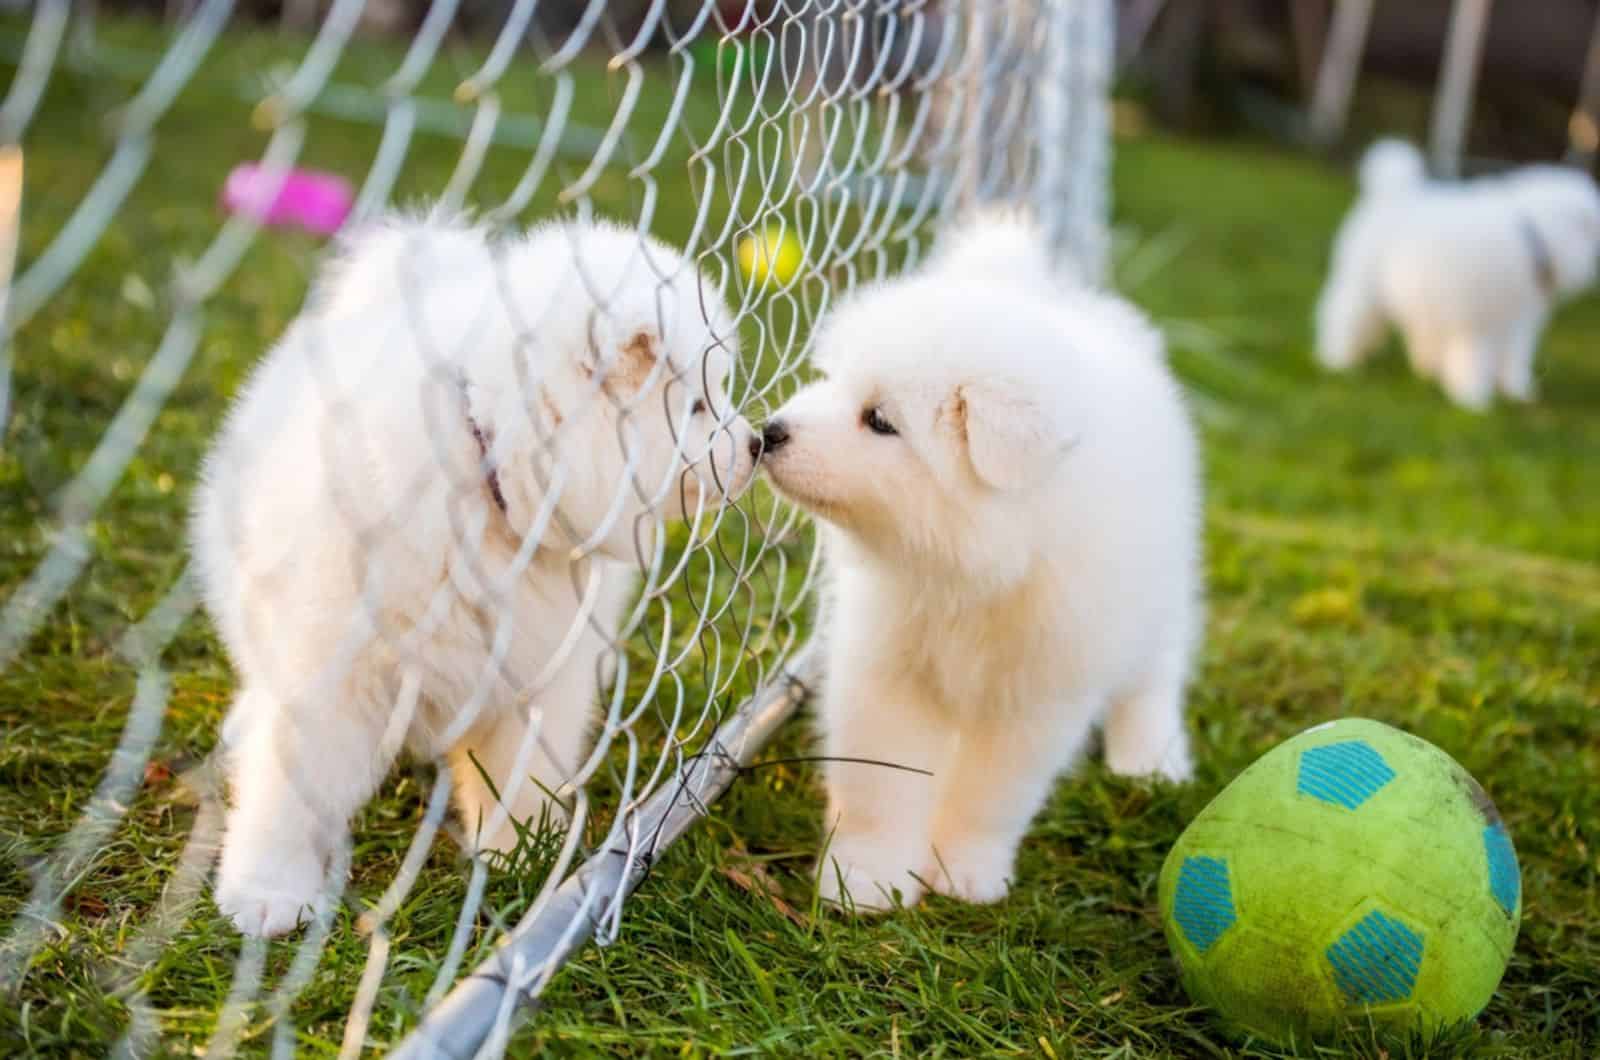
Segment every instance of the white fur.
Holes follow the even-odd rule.
[[[551,792],[577,775],[590,751],[593,704],[640,561],[655,549],[659,517],[702,516],[744,487],[754,472],[753,436],[724,393],[735,331],[720,300],[678,252],[612,226],[563,222],[498,243],[462,220],[389,220],[352,237],[297,319],[250,379],[207,460],[191,532],[206,601],[239,675],[239,690],[224,727],[233,792],[216,892],[218,906],[247,934],[278,935],[327,902],[323,878],[348,838],[348,826],[402,749],[450,757],[463,824],[478,846],[505,851],[517,842],[512,821],[537,820]],[[473,423],[488,443],[507,509],[495,503]]]
[[[1529,401],[1535,396],[1533,362],[1539,338],[1554,302],[1592,284],[1600,243],[1600,192],[1587,174],[1554,166],[1532,166],[1504,175],[1456,183],[1428,182],[1420,155],[1409,144],[1383,140],[1368,150],[1361,166],[1361,194],[1338,234],[1329,275],[1317,309],[1317,356],[1326,368],[1343,371],[1356,365],[1376,347],[1391,323],[1402,333],[1415,373],[1438,381],[1460,406],[1481,410],[1498,392],[1514,400]],[[1531,228],[1549,261],[1553,283],[1542,283],[1527,228]]]
[[[1115,772],[1183,780],[1192,772],[1182,702],[1202,619],[1199,577],[1199,484],[1195,440],[1158,334],[1129,304],[1037,271],[1047,258],[1036,234],[1019,250],[1016,218],[979,218],[917,273],[862,291],[829,316],[818,338],[817,364],[825,375],[778,410],[767,434],[789,433],[762,461],[777,489],[821,518],[828,574],[823,612],[827,657],[819,708],[826,756],[874,759],[928,771],[931,776],[869,764],[827,763],[829,850],[818,871],[824,897],[862,909],[886,909],[895,890],[910,905],[929,887],[964,899],[988,903],[1006,895],[1019,842],[1054,780],[1079,755],[1094,725],[1104,721],[1107,763]],[[878,406],[900,434],[873,434],[862,415]]]

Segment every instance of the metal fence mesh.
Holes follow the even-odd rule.
[[[401,200],[472,210],[490,227],[515,228],[549,217],[607,218],[678,248],[700,273],[698,297],[727,303],[739,352],[721,418],[759,424],[805,376],[810,326],[849,289],[917,261],[943,218],[981,200],[1027,202],[1085,275],[1098,276],[1105,262],[1106,90],[1112,49],[1110,0],[535,3],[402,5],[333,0],[305,36],[268,32],[245,5],[209,0],[168,8],[165,21],[43,0],[0,18],[0,45],[12,72],[0,113],[0,252],[4,257],[0,419],[11,490],[31,501],[0,611],[0,667],[48,693],[63,628],[87,620],[104,665],[135,674],[120,738],[69,832],[51,837],[0,948],[0,989],[49,993],[40,956],[71,932],[72,894],[150,783],[154,750],[171,724],[181,637],[201,637],[198,657],[221,660],[200,619],[194,573],[181,561],[180,527],[201,444],[179,446],[152,488],[140,468],[170,438],[208,436],[221,421],[225,394],[285,327],[323,251],[315,242],[165,190],[166,152],[207,142],[246,143],[270,175],[313,161],[356,177],[355,225]],[[368,951],[363,976],[349,985],[343,1056],[406,1040],[418,1054],[500,1055],[515,1024],[576,945],[625,931],[626,898],[662,850],[738,773],[804,695],[815,558],[805,520],[758,484],[731,504],[710,496],[679,523],[657,511],[632,531],[634,591],[595,681],[595,746],[565,791],[568,823],[528,840],[511,866],[457,854],[466,837],[450,813],[450,771],[412,773],[416,824],[379,881],[337,851],[328,874],[357,920],[341,928],[336,903],[287,943],[293,955],[271,964],[266,941],[242,940],[211,1020],[177,1029],[148,1000],[158,956],[214,911],[207,893],[228,804],[214,763],[188,773],[197,804],[168,819],[176,835],[158,899],[139,910],[118,957],[98,972],[125,987],[129,1021],[119,1051],[150,1056],[183,1037],[217,1056],[262,1046],[285,1056],[298,1046],[291,1010],[338,931],[358,931]],[[64,402],[45,363],[74,328],[107,355],[85,384],[113,396],[103,403]],[[408,956],[390,926],[404,903],[453,902],[455,928],[443,946]],[[48,456],[59,414],[90,416],[97,441],[64,476]],[[103,534],[108,519],[164,524],[171,553],[120,552]],[[114,278],[96,262],[137,244],[148,269],[121,279],[117,314],[95,308]],[[81,172],[59,162],[62,124],[76,121],[104,147]],[[561,539],[577,571],[606,529],[586,526]],[[395,966],[421,964],[427,989],[385,987]],[[141,597],[101,605],[130,569]],[[539,441],[549,469],[565,461],[559,432]],[[420,692],[402,680],[394,708],[408,721]],[[548,521],[520,543],[523,559],[554,531]],[[499,666],[517,641],[511,630],[484,666]],[[396,327],[414,292],[395,281]],[[763,253],[791,256],[763,277]],[[536,717],[538,688],[522,690]],[[362,37],[378,21],[391,35]]]

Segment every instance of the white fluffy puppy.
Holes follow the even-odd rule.
[[[885,761],[931,774],[844,761],[827,764],[829,849],[819,872],[824,897],[868,910],[917,901],[925,886],[967,900],[992,903],[1007,894],[1019,843],[1057,776],[1076,759],[1095,724],[1104,721],[1106,761],[1115,772],[1185,780],[1192,771],[1183,713],[1184,691],[1202,619],[1198,565],[1200,488],[1194,436],[1157,332],[1127,303],[1056,277],[1039,234],[1019,218],[987,215],[957,234],[924,269],[855,294],[825,320],[815,351],[824,378],[801,391],[766,425],[763,464],[778,490],[821,519],[827,568],[825,677],[819,706],[826,756]]]
[[[1317,309],[1317,354],[1324,367],[1343,371],[1360,362],[1381,340],[1390,323],[1400,329],[1415,373],[1440,383],[1456,403],[1475,410],[1486,406],[1497,391],[1522,402],[1534,398],[1533,360],[1541,332],[1555,303],[1593,283],[1600,244],[1600,191],[1586,173],[1555,166],[1530,166],[1508,174],[1455,183],[1429,182],[1420,154],[1409,144],[1386,139],[1369,148],[1360,168],[1360,197],[1338,233],[1329,276]]]
[[[537,818],[550,792],[577,774],[590,750],[593,705],[641,555],[652,555],[657,520],[711,510],[753,476],[758,440],[724,393],[735,329],[719,299],[707,296],[697,271],[675,250],[610,225],[559,222],[501,242],[462,220],[391,220],[355,236],[245,387],[206,464],[191,533],[205,599],[240,678],[225,730],[232,798],[216,890],[217,905],[247,934],[282,934],[327,901],[323,879],[350,826],[400,750],[449,755],[462,822],[478,846],[505,851],[517,841],[512,822]]]

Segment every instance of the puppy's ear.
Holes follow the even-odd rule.
[[[1051,402],[1014,381],[986,380],[957,386],[951,400],[952,419],[974,469],[981,480],[998,490],[1017,490],[1039,485],[1052,473],[1076,441],[1066,433],[1059,410]]]
[[[586,375],[600,374],[605,388],[619,397],[631,396],[642,388],[655,368],[659,357],[660,341],[653,328],[641,328],[624,333],[623,339],[611,348],[592,342],[582,365]]]

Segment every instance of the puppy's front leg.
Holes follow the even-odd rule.
[[[1531,402],[1536,396],[1537,390],[1532,370],[1540,336],[1545,325],[1546,311],[1541,309],[1527,315],[1513,327],[1501,353],[1498,368],[1498,383],[1501,393],[1514,401]]]
[[[1453,338],[1446,350],[1440,380],[1445,390],[1458,406],[1474,411],[1481,411],[1487,408],[1493,397],[1495,381],[1495,371],[1498,361],[1490,344],[1484,337],[1468,334]]]
[[[999,902],[1008,893],[1018,846],[1030,822],[1041,807],[1056,776],[1081,753],[1089,731],[1092,711],[1079,703],[1026,717],[993,719],[963,728],[951,769],[944,782],[933,829],[934,860],[925,875],[938,893],[977,903]]]
[[[955,736],[944,719],[917,706],[904,690],[835,679],[822,702],[825,728],[824,753],[830,759],[866,759],[872,762],[832,761],[825,762],[829,804],[825,853],[818,866],[820,894],[828,902],[874,912],[892,908],[896,891],[907,907],[920,899],[925,886],[917,879],[926,865],[929,849],[929,827],[939,787],[938,774],[944,767]]]
[[[576,674],[556,683],[541,700],[543,709],[511,706],[490,710],[447,755],[455,781],[454,793],[463,824],[473,848],[510,854],[520,841],[519,828],[537,828],[543,811],[549,809],[548,823],[558,827],[567,819],[563,808],[548,797],[574,775],[588,747],[595,685],[590,671],[569,667]]]
[[[1402,320],[1401,325],[1408,359],[1415,375],[1420,379],[1431,381],[1437,380],[1444,357],[1443,349],[1445,340],[1439,326],[1426,313],[1415,312]]]

